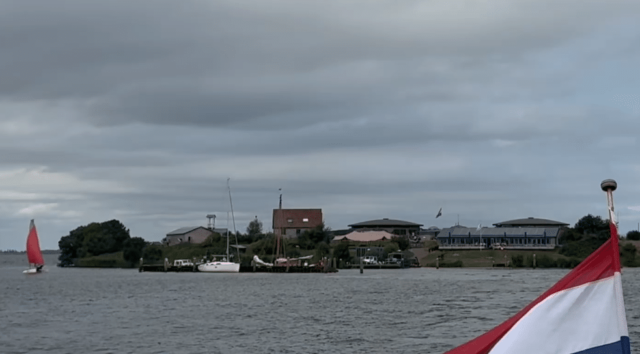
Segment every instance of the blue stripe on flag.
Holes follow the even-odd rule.
[[[630,354],[630,344],[629,337],[623,336],[620,341],[604,345],[578,352],[572,354]]]

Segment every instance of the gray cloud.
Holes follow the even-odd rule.
[[[163,1],[146,2],[29,1],[0,3],[0,198],[0,248],[21,248],[24,242],[14,240],[26,227],[25,219],[37,217],[46,248],[54,248],[59,237],[79,225],[118,217],[136,234],[155,241],[175,227],[204,223],[206,212],[226,213],[225,180],[231,176],[239,230],[257,215],[270,228],[271,210],[277,206],[278,188],[285,189],[285,207],[322,207],[329,226],[341,229],[354,222],[385,216],[446,227],[460,219],[462,224],[491,223],[524,216],[540,216],[572,223],[585,213],[604,214],[599,181],[612,176],[620,181],[619,211],[623,231],[640,221],[635,183],[640,171],[635,159],[640,101],[638,63],[638,1],[527,1],[500,1],[468,3],[440,1],[339,1],[316,3],[293,1],[213,2]],[[444,208],[444,218],[432,219],[439,206]]]

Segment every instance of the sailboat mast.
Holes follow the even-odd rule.
[[[229,226],[229,212],[227,212],[227,247],[226,251],[227,263],[229,260]]]
[[[280,193],[279,205],[279,209],[280,225],[281,226],[279,235],[277,238],[276,250],[276,254],[275,259],[277,259],[280,255],[281,247],[281,243],[283,247],[283,239],[285,231],[284,224],[284,216],[282,208],[282,193]],[[284,252],[282,252],[282,257],[284,257]]]
[[[230,188],[229,182],[230,178],[229,177],[227,181],[229,198],[231,213],[232,220],[233,222],[234,234],[236,233],[235,220],[234,216],[232,200]]]
[[[227,181],[228,190],[231,213],[231,215],[233,224],[234,234],[236,241],[236,248],[238,259],[240,259],[239,249],[236,226],[235,225],[235,216],[234,216],[232,200],[230,186],[230,178],[228,178]],[[227,238],[227,240],[229,244],[229,240]]]

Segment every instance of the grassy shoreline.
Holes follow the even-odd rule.
[[[560,254],[561,248],[558,247],[553,250],[438,250],[431,250],[427,255],[420,258],[420,265],[424,267],[436,267],[436,258],[439,257],[438,263],[440,267],[485,268],[490,268],[498,266],[505,266],[517,268],[534,268],[533,263],[535,253],[536,268],[573,268],[585,258],[574,257],[570,257]],[[635,255],[624,254],[622,250],[628,244],[635,246],[639,245],[640,241],[634,241],[620,240],[621,252],[621,257],[623,262],[626,267],[635,267],[640,266],[637,250]]]

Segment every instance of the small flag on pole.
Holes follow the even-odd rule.
[[[440,217],[442,215],[441,210],[442,212],[442,208],[440,208],[436,216],[436,218]]]

